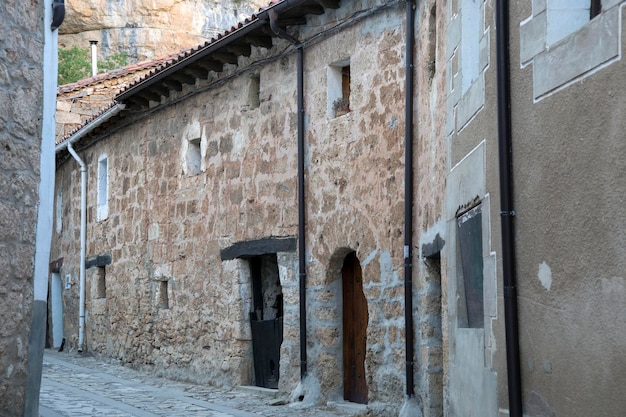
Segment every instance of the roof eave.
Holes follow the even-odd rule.
[[[203,58],[235,41],[266,24],[269,20],[269,11],[272,10],[280,14],[305,3],[309,0],[283,0],[264,9],[255,15],[255,19],[244,26],[226,35],[222,38],[200,49],[195,53],[188,56],[164,70],[127,89],[115,97],[115,101],[122,102],[148,88],[158,82],[183,68],[194,63]]]
[[[116,103],[110,108],[72,134],[67,139],[55,146],[55,154],[67,148],[68,144],[74,143],[91,132],[98,127],[103,124],[122,111],[127,106],[122,103]]]

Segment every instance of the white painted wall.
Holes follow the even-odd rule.
[[[587,23],[590,19],[590,0],[547,0],[547,30],[546,41],[548,46],[558,42],[579,29]]]
[[[461,20],[461,31],[462,35],[461,46],[462,90],[464,94],[478,77],[480,70],[480,48],[481,22],[482,20],[480,15],[481,9],[480,5],[482,2],[478,0],[465,0],[462,5]]]

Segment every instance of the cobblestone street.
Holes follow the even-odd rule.
[[[46,350],[44,357],[42,382],[40,398],[40,417],[79,417],[88,416],[125,417],[131,416],[144,417],[166,416],[171,417],[252,417],[259,416],[276,417],[299,416],[322,417],[355,415],[350,410],[322,407],[305,409],[286,404],[272,392],[267,392],[245,387],[227,391],[207,386],[173,381],[161,378],[118,365],[104,362],[88,356],[82,356],[75,353],[62,353]]]

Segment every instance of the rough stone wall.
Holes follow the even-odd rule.
[[[160,56],[166,53],[201,44],[254,13],[269,2],[258,0],[169,0],[165,1],[127,0],[118,1],[110,0],[67,0],[66,5],[67,14],[63,25],[60,29],[59,43],[60,49],[75,46],[88,49],[90,39],[99,41],[99,56],[103,57],[126,51],[134,62]]]
[[[345,256],[355,250],[362,267],[364,294],[367,300],[369,318],[365,366],[369,403],[401,403],[404,389],[404,355],[402,255],[404,145],[404,71],[403,64],[404,36],[404,8],[396,6],[379,12],[308,49],[306,53],[307,70],[305,83],[310,89],[306,99],[309,122],[306,139],[308,144],[307,199],[307,266],[309,339],[314,346],[309,352],[310,368],[320,381],[322,392],[335,399],[343,399],[342,322],[342,308],[341,270]],[[350,112],[337,118],[327,113],[328,66],[350,59]],[[318,19],[345,19],[361,7],[358,3],[323,16]]]
[[[110,253],[113,262],[106,267],[106,299],[88,300],[87,349],[139,366],[151,365],[164,374],[223,384],[249,384],[250,342],[246,292],[243,274],[248,265],[235,261],[220,262],[219,250],[235,242],[274,236],[294,236],[297,219],[295,169],[295,90],[283,85],[295,84],[294,57],[276,62],[261,68],[261,102],[258,108],[250,108],[246,95],[240,94],[249,88],[250,76],[244,75],[207,92],[166,108],[80,153],[89,166],[88,257]],[[61,234],[55,234],[54,257],[65,256],[63,275],[71,274],[72,289],[64,294],[66,303],[71,305],[65,322],[71,348],[75,347],[77,339],[78,250],[80,175],[73,160],[69,159],[59,168],[57,182],[63,186],[64,208],[67,212]],[[108,219],[96,222],[97,160],[103,152],[108,156],[110,193]],[[202,137],[203,171],[197,175],[187,175],[183,151],[188,140]],[[295,280],[294,265],[287,255],[280,255],[279,266],[287,281]],[[161,280],[168,282],[169,308],[160,308],[157,300]],[[297,300],[297,290],[289,290],[289,282],[282,283],[286,304]]]
[[[3,30],[0,37],[0,156],[0,251],[2,255],[0,262],[0,296],[2,319],[0,326],[0,393],[0,416],[21,416],[23,412],[27,369],[27,352],[33,296],[33,279],[39,176],[39,156],[42,125],[42,110],[43,10],[43,2],[34,1],[25,3],[7,2],[0,3],[0,13],[3,17]]]

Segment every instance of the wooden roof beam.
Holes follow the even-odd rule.
[[[194,85],[196,81],[196,77],[180,71],[179,71],[172,74],[171,78],[181,83],[181,84],[185,84]]]
[[[170,93],[170,89],[167,88],[161,84],[154,84],[150,89],[155,92],[162,96],[167,97],[169,97]]]
[[[211,56],[215,59],[225,64],[238,64],[238,59],[237,55],[231,53],[219,51],[215,51]]]
[[[135,105],[141,108],[148,108],[149,106],[149,101],[145,98],[142,97],[138,95],[134,95],[127,98],[130,103]]]
[[[208,73],[209,71],[222,72],[223,70],[223,64],[217,61],[213,60],[204,59],[204,60],[197,61],[197,62],[193,64],[193,67],[198,67],[203,69],[207,71]]]
[[[174,79],[169,78],[164,80],[163,79],[162,83],[165,87],[171,90],[180,91],[178,92],[182,91],[182,84]]]
[[[207,79],[209,74],[209,70],[197,65],[190,65],[184,69],[184,72],[189,75],[190,75],[195,78],[202,79]]]
[[[319,15],[324,14],[325,10],[323,6],[318,4],[312,4],[308,5],[304,5],[300,6],[300,9],[305,11],[306,14],[310,14]]]
[[[279,18],[278,23],[279,26],[283,27],[290,26],[295,26],[304,25],[308,22],[304,16],[297,16],[299,17],[287,18]]]
[[[226,49],[229,52],[237,55],[241,55],[247,57],[251,56],[251,46],[248,44],[234,44],[234,43],[227,46]]]
[[[161,102],[161,95],[152,89],[146,89],[139,94],[139,96],[146,99],[150,101]]]
[[[332,9],[338,9],[339,7],[339,0],[316,0],[316,2],[322,6],[322,7]]]
[[[271,48],[273,44],[272,43],[272,37],[270,36],[256,35],[248,35],[244,37],[244,41],[256,47]]]

